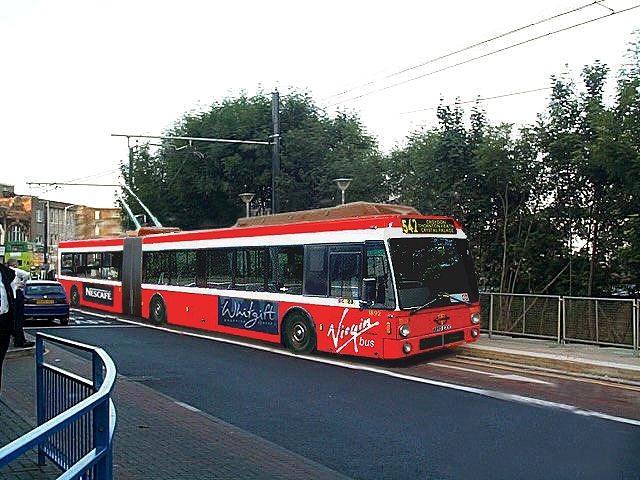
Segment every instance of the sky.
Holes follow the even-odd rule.
[[[338,110],[357,113],[368,133],[377,139],[383,152],[402,146],[408,134],[437,125],[436,106],[460,101],[467,112],[479,96],[490,123],[532,124],[547,107],[551,75],[568,74],[579,83],[581,68],[598,60],[610,67],[611,88],[640,23],[640,0],[539,0],[527,2],[502,0],[434,2],[421,0],[367,1],[360,0],[286,1],[237,0],[222,2],[206,0],[0,0],[0,165],[0,183],[15,185],[16,193],[100,208],[115,206],[114,187],[102,185],[120,184],[119,165],[128,158],[127,139],[116,135],[161,135],[187,112],[205,111],[217,100],[261,92],[309,92],[315,103],[331,116]],[[86,183],[92,186],[41,186],[37,183]]]

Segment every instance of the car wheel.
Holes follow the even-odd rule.
[[[163,299],[160,295],[156,294],[152,298],[150,302],[150,311],[149,313],[151,321],[157,324],[163,324],[167,322],[166,306]]]
[[[285,346],[294,352],[302,354],[312,352],[316,347],[316,336],[313,324],[311,320],[307,314],[301,311],[293,311],[286,316],[283,322],[283,337]]]
[[[60,319],[60,325],[63,326],[68,326],[69,322],[69,317],[64,317]]]
[[[76,285],[72,285],[70,289],[70,302],[71,306],[76,307],[80,306],[80,297],[78,289]]]

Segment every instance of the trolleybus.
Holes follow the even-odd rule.
[[[480,330],[479,294],[468,240],[457,220],[440,216],[424,216],[411,207],[358,202],[332,208],[241,219],[231,228],[161,233],[133,232],[127,237],[59,242],[58,279],[66,288],[72,307],[86,307],[149,319],[156,323],[202,329],[282,344],[297,353],[320,351],[383,359],[396,359],[477,340]]]

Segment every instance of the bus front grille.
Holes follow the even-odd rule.
[[[438,347],[457,342],[464,340],[464,331],[456,331],[458,332],[453,332],[442,335],[426,338],[421,339],[419,345],[420,350],[425,350]]]

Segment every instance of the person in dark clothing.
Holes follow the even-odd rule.
[[[24,324],[24,290],[26,282],[29,280],[29,274],[17,267],[17,262],[14,260],[10,260],[9,266],[14,272],[16,276],[12,284],[15,302],[14,319],[14,331],[13,335],[14,339],[14,347],[23,348],[33,347],[36,344],[32,341],[27,341],[25,337],[23,328]]]
[[[0,387],[2,378],[2,367],[9,345],[11,336],[14,331],[14,305],[15,301],[13,292],[12,283],[16,276],[15,271],[0,262],[0,344]]]

